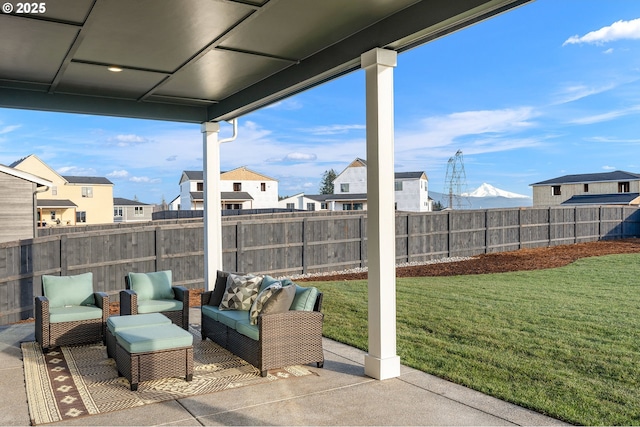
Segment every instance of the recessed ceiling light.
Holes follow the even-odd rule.
[[[108,69],[109,71],[114,72],[121,72],[122,70],[123,69],[117,66],[109,66]]]

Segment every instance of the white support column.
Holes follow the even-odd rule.
[[[365,69],[366,83],[367,205],[368,303],[368,352],[364,362],[366,375],[381,380],[400,376],[400,359],[396,354],[396,286],[395,263],[395,219],[394,196],[394,116],[393,69],[397,63],[397,52],[376,48],[361,55],[361,67]]]
[[[221,213],[220,174],[220,144],[218,138],[220,127],[218,122],[206,122],[201,124],[201,131],[203,135],[203,155],[204,225],[204,268],[205,290],[213,290],[216,280],[216,273],[218,269],[222,270]]]

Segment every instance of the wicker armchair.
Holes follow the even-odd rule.
[[[73,276],[42,276],[42,296],[35,296],[35,335],[44,352],[48,352],[52,348],[64,345],[79,345],[103,341],[106,322],[109,315],[109,297],[105,292],[93,292],[93,279],[92,272]]]
[[[158,312],[166,316],[175,324],[188,331],[189,323],[189,291],[185,286],[172,286],[172,274],[170,270],[156,272],[144,273],[130,273],[125,276],[125,290],[120,291],[120,315],[132,315]]]

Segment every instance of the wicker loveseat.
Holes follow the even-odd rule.
[[[324,358],[322,343],[322,333],[323,315],[320,311],[323,295],[314,288],[303,288],[288,280],[278,281],[268,276],[261,279],[259,296],[262,300],[263,289],[279,286],[295,292],[296,299],[282,311],[267,312],[268,302],[264,302],[265,313],[256,313],[252,310],[220,309],[227,295],[229,276],[238,276],[233,273],[218,271],[216,283],[213,291],[204,292],[201,297],[201,324],[202,340],[208,338],[255,366],[261,371],[262,376],[267,376],[267,370],[302,364],[316,363],[319,368],[323,368]],[[251,324],[252,312],[256,325]]]

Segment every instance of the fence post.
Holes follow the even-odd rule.
[[[366,232],[365,227],[364,214],[360,214],[359,217],[360,239],[360,267],[364,268],[366,264],[365,247],[365,234]]]
[[[410,247],[411,233],[411,216],[408,212],[406,215],[406,227],[407,231],[406,244],[406,261],[407,263],[411,261],[410,257],[411,257],[410,251],[411,245]]]
[[[60,276],[64,276],[68,275],[68,252],[67,254],[68,246],[68,239],[67,235],[61,235],[60,238]]]
[[[490,237],[489,228],[489,209],[485,210],[485,250],[484,252],[485,254],[489,252],[489,241]]]
[[[574,208],[574,243],[577,243],[578,241],[578,210],[577,206],[575,207]]]
[[[301,256],[302,272],[303,274],[307,274],[308,270],[308,261],[307,257],[308,245],[308,235],[307,231],[308,223],[308,218],[304,217],[302,221],[302,252]]]
[[[155,241],[155,267],[156,271],[160,271],[164,270],[163,265],[164,246],[163,242],[164,238],[163,237],[163,229],[160,227],[156,227],[154,231],[155,231],[154,235]]]
[[[244,240],[244,230],[242,226],[242,221],[238,221],[236,224],[236,272],[244,272],[243,268],[244,266],[243,254]]]
[[[453,229],[452,222],[453,220],[451,215],[452,211],[447,211],[447,225],[448,229],[447,238],[447,251],[448,257],[452,257],[452,233]]]

